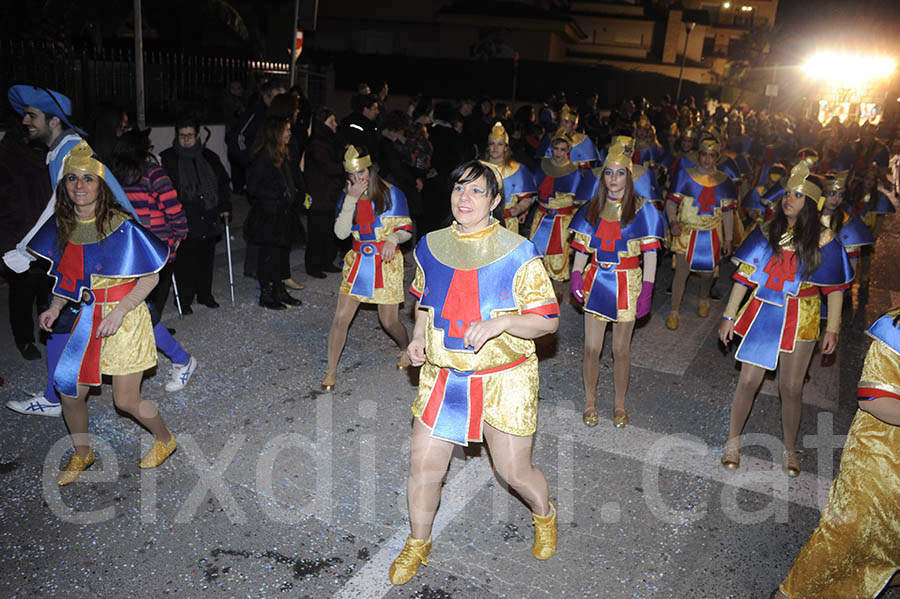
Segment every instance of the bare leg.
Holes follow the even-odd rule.
[[[82,458],[87,458],[90,451],[90,444],[87,439],[88,427],[88,409],[86,403],[86,397],[90,388],[86,385],[78,385],[78,397],[72,397],[60,394],[63,417],[71,435],[76,454]]]
[[[743,362],[732,404],[730,422],[729,441],[740,436],[744,425],[751,411],[754,399],[765,374],[765,369]]]
[[[583,367],[583,378],[585,394],[585,412],[590,408],[595,408],[595,399],[600,367],[599,363],[602,351],[607,323],[601,320],[595,319],[593,315],[585,312],[585,333]]]
[[[428,428],[415,418],[413,426],[413,433],[407,493],[411,531],[413,539],[427,540],[431,535],[432,526],[441,495],[442,480],[447,471],[453,449],[452,443],[432,437]]]
[[[678,313],[682,302],[687,280],[690,273],[690,266],[686,259],[686,255],[682,254],[675,254],[676,265],[672,288],[672,313]]]
[[[615,389],[614,412],[625,411],[625,401],[630,375],[630,352],[633,329],[636,321],[629,322],[618,322],[613,324],[614,385]]]
[[[345,344],[349,326],[359,306],[360,302],[348,295],[343,294],[339,294],[337,307],[333,319],[329,333],[328,348],[328,364],[327,368],[328,372],[336,372],[339,359]]]
[[[782,353],[780,357],[779,390],[782,407],[782,420],[784,447],[788,449],[796,449],[796,443],[802,411],[802,391],[805,377],[816,345],[815,341],[797,341],[794,353]]]
[[[409,339],[407,331],[404,325],[398,320],[399,304],[379,304],[377,309],[382,326],[389,335],[397,344],[401,349],[405,350],[409,343]]]
[[[484,427],[484,436],[489,448],[494,466],[497,472],[528,504],[535,515],[544,516],[550,515],[549,488],[543,473],[532,464],[532,454],[533,436],[517,436],[502,432],[485,422]]]
[[[143,373],[139,372],[130,374],[114,376],[112,378],[114,401],[117,408],[133,416],[138,422],[152,433],[156,439],[164,443],[168,443],[172,437],[161,416],[153,403],[143,400],[140,394],[140,386]]]

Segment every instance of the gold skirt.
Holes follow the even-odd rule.
[[[882,590],[900,566],[900,428],[885,423],[863,410],[859,410],[851,426],[841,460],[840,471],[831,488],[828,501],[818,526],[799,553],[780,589],[791,599],[858,598],[873,598]]]
[[[352,249],[346,253],[342,272],[342,282],[339,290],[340,294],[349,295],[362,303],[383,304],[401,304],[404,299],[404,288],[403,284],[404,264],[402,252],[399,247],[395,250],[394,258],[389,262],[382,262],[383,287],[374,289],[373,297],[351,294],[352,285],[348,279],[358,253]]]
[[[102,374],[114,376],[142,372],[157,365],[157,352],[151,319],[146,303],[142,303],[126,314],[118,331],[113,335],[102,340],[100,356],[100,366]],[[118,303],[109,303],[102,305],[104,318]]]

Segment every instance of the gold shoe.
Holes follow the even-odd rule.
[[[158,467],[176,450],[177,444],[174,435],[170,434],[171,438],[167,444],[159,440],[155,440],[152,447],[139,463],[139,467],[146,469]]]
[[[551,513],[547,516],[538,516],[532,512],[532,518],[535,528],[535,535],[532,548],[532,554],[536,559],[547,560],[555,554],[558,542],[557,515],[554,505],[550,501],[550,507]]]
[[[283,279],[283,284],[288,288],[294,290],[301,290],[306,287],[302,284],[298,283],[291,278]]]
[[[415,539],[410,535],[407,539],[404,548],[390,566],[389,573],[389,578],[391,583],[397,585],[401,585],[410,581],[416,573],[420,565],[428,565],[427,557],[430,553],[432,548],[432,539],[424,540]]]
[[[783,470],[789,477],[798,477],[801,471],[799,457],[797,451],[794,449],[784,449],[782,458],[783,466]]]
[[[708,318],[710,311],[710,305],[709,301],[704,301],[706,302],[701,302],[698,306],[697,313],[699,317],[704,318]]]
[[[321,385],[322,389],[328,391],[332,391],[335,387],[336,383],[337,375],[336,371],[327,371],[322,381]]]
[[[94,463],[96,459],[91,445],[89,449],[89,453],[86,458],[82,458],[75,453],[71,456],[69,461],[60,473],[58,480],[58,486],[64,486],[70,484],[76,481],[82,471]]]
[[[629,422],[628,413],[623,409],[615,409],[614,412],[614,416],[613,423],[616,428],[625,428]]]
[[[739,444],[736,440],[731,442],[731,440],[726,443],[725,450],[721,459],[722,467],[732,470],[740,468],[740,453]]]
[[[409,358],[408,354],[405,349],[400,355],[397,364],[397,369],[402,371],[407,369],[411,366],[411,362]]]
[[[665,321],[665,325],[668,329],[673,330],[677,330],[679,327],[679,314],[676,312],[672,312]]]
[[[598,425],[599,419],[595,407],[589,407],[585,409],[583,415],[583,422],[585,426],[589,427],[594,427]]]

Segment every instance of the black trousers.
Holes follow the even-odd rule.
[[[211,288],[212,284],[216,239],[212,237],[203,239],[193,239],[189,238],[182,241],[178,249],[174,269],[180,299],[182,307],[190,306],[196,297],[198,303],[213,299]]]
[[[20,345],[35,342],[34,331],[35,327],[34,306],[37,306],[38,314],[48,307],[49,297],[52,285],[51,279],[34,263],[29,270],[23,273],[16,273],[5,266],[2,267],[3,275],[8,280],[9,290],[9,318],[15,344]]]
[[[289,272],[289,256],[290,248],[285,246],[259,246],[257,272],[259,282],[262,288],[268,284],[280,282],[286,278],[285,271]]]
[[[306,272],[321,272],[323,268],[333,264],[337,250],[334,233],[334,216],[332,212],[314,211],[309,211],[307,216],[309,233],[304,258]]]

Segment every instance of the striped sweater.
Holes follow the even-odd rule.
[[[172,185],[169,177],[154,159],[148,157],[142,165],[142,177],[132,185],[123,186],[124,191],[131,202],[143,226],[148,229],[160,239],[168,243],[169,250],[169,263],[175,260],[175,244],[186,238],[188,233],[188,224],[181,204],[178,199],[176,190]]]

